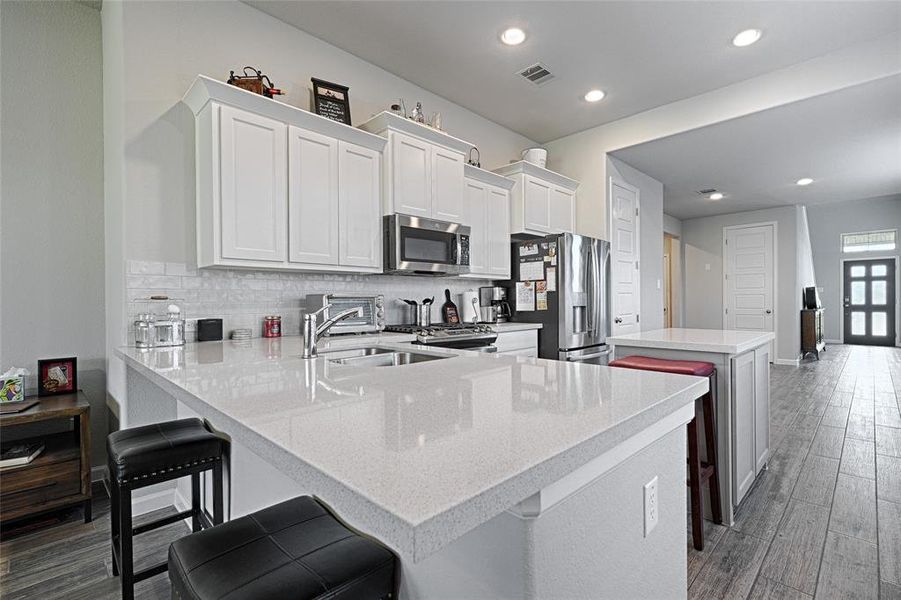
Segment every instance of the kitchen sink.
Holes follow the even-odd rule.
[[[452,355],[441,355],[407,351],[403,351],[374,347],[339,350],[321,353],[331,362],[344,365],[364,367],[375,367],[398,366],[443,359],[452,357]]]

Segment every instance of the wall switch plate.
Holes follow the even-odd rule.
[[[662,280],[658,279],[656,281],[656,287],[659,291],[661,288],[661,281]]]
[[[647,537],[656,526],[658,521],[658,478],[656,475],[653,479],[644,485],[644,537]]]
[[[704,267],[706,272],[711,270],[711,264],[709,263],[705,263]]]

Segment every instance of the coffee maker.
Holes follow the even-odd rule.
[[[479,287],[479,299],[482,313],[481,317],[483,322],[506,322],[511,318],[512,314],[511,308],[507,299],[508,289],[500,286]]]

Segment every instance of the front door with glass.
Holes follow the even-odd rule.
[[[894,345],[896,336],[895,279],[895,259],[873,259],[865,260],[845,261],[843,278],[844,324],[844,343],[849,344],[880,345]]]

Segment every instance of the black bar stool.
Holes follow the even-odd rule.
[[[707,377],[709,381],[709,390],[701,399],[701,409],[704,426],[705,446],[707,461],[700,461],[698,426],[698,412],[696,407],[695,416],[687,425],[688,452],[688,470],[689,476],[687,482],[690,491],[693,547],[701,552],[704,548],[703,527],[703,512],[701,486],[707,482],[710,495],[712,521],[722,525],[722,520],[715,412],[716,376],[715,364],[709,362],[663,359],[634,355],[611,361],[608,366]]]
[[[191,534],[174,542],[169,549],[169,572],[173,600],[210,600],[228,597],[255,600],[327,598],[331,600],[354,599],[388,600],[397,598],[400,582],[400,561],[396,554],[378,540],[355,530],[341,520],[327,505],[316,498],[301,496],[201,532]]]
[[[133,561],[133,537],[190,517],[194,532],[223,522],[223,460],[228,451],[228,441],[222,436],[209,430],[199,418],[160,423],[117,431],[108,436],[107,443],[111,498],[111,538],[113,575],[121,575],[122,600],[131,600],[134,596],[134,583],[167,571],[167,562],[134,573]],[[191,509],[136,527],[132,523],[132,492],[137,489],[183,477],[191,475],[192,499]],[[212,471],[213,485],[213,517],[211,522],[201,505],[200,476],[204,471]]]

